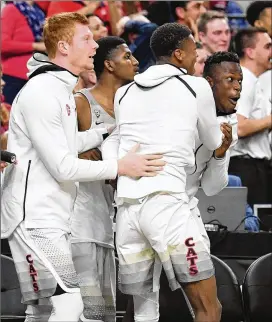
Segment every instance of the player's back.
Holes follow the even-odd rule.
[[[185,192],[186,176],[185,167],[194,165],[194,155],[195,133],[198,118],[196,96],[193,89],[188,83],[192,83],[193,77],[185,74],[183,70],[177,68],[171,65],[166,65],[151,66],[146,72],[135,77],[135,82],[120,90],[116,98],[115,105],[116,109],[115,111],[118,122],[120,136],[119,157],[123,157],[136,143],[140,143],[140,154],[162,153],[166,162],[164,169],[155,177],[143,177],[138,180],[131,179],[127,177],[120,177],[118,184],[118,197],[133,198],[139,198],[154,192],[161,191],[167,191],[175,193]]]

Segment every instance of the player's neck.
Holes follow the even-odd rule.
[[[102,74],[98,81],[96,87],[95,85],[95,89],[97,92],[101,92],[104,93],[105,96],[114,98],[116,92],[120,87],[124,85],[124,82],[123,82],[119,80],[114,77],[108,76],[110,75],[104,76]]]
[[[79,69],[81,68],[78,68],[70,63],[66,58],[67,57],[57,56],[54,58],[49,60],[53,63],[67,70],[73,74],[77,76],[83,71]]]

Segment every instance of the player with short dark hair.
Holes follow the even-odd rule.
[[[189,198],[189,208],[197,226],[205,242],[206,248],[210,250],[210,242],[207,234],[197,205],[198,201],[195,197],[200,185],[207,196],[215,195],[228,185],[228,166],[230,154],[228,149],[235,145],[238,139],[237,132],[237,119],[235,113],[236,102],[240,98],[242,74],[237,54],[226,52],[218,52],[209,57],[205,64],[205,77],[210,84],[216,104],[217,115],[218,123],[228,123],[228,135],[221,148],[215,151],[214,153],[204,146],[197,133],[195,140],[195,165],[188,169],[186,187],[186,191]],[[180,320],[178,316],[180,296],[175,293],[171,293],[167,292],[168,296],[160,296],[161,312],[163,317],[162,322],[166,322],[171,321],[175,322]],[[126,322],[134,322],[132,312],[132,303],[129,301],[125,318]],[[148,297],[142,307],[150,310],[154,310],[155,304]],[[171,303],[171,307],[177,309],[173,312],[167,312],[168,303]],[[161,286],[160,293],[165,293],[165,288]],[[168,285],[163,279],[162,285]],[[203,321],[205,320],[197,318],[195,321]],[[202,107],[204,111],[206,107],[204,104]],[[165,279],[165,274],[160,278]],[[205,321],[212,321],[206,319]]]
[[[115,97],[115,111],[117,118],[117,127],[115,132],[102,146],[103,157],[110,159],[123,154],[133,142],[139,142],[142,148],[141,153],[155,151],[163,153],[167,167],[156,180],[146,180],[142,178],[134,180],[121,176],[118,178],[117,199],[118,206],[116,233],[116,243],[119,260],[119,287],[122,292],[133,295],[135,311],[135,321],[150,321],[154,322],[159,320],[158,294],[160,273],[163,265],[172,291],[182,285],[195,311],[196,321],[220,322],[221,307],[217,297],[213,266],[206,243],[190,211],[189,198],[186,189],[187,168],[193,167],[195,163],[194,152],[196,129],[204,146],[213,152],[222,146],[222,135],[215,114],[216,110],[211,89],[206,79],[193,76],[196,57],[196,43],[190,31],[186,26],[175,23],[169,23],[157,28],[151,38],[151,47],[158,65],[152,66],[143,73],[134,77],[134,82],[119,89]]]
[[[191,55],[187,55],[183,60],[183,64],[186,69],[188,73],[192,74],[196,58],[196,54],[195,49],[196,49],[196,45],[194,41],[192,41],[192,36],[191,31],[188,27],[181,25],[177,23],[168,23],[161,26],[156,30],[154,32],[151,38],[150,45],[152,51],[157,62],[166,62],[170,60],[175,57],[175,50],[181,50],[188,51],[187,54],[188,54],[191,49]]]
[[[115,213],[113,205],[114,197],[114,190],[108,182],[102,181],[80,183],[74,208],[74,215],[71,220],[72,250],[74,265],[79,278],[79,283],[84,306],[82,321],[93,321],[114,322],[116,313],[115,306],[116,289],[114,243],[113,238],[113,218]],[[115,120],[113,104],[115,92],[120,87],[133,79],[138,70],[138,61],[134,58],[124,40],[118,37],[109,36],[96,40],[99,46],[94,57],[94,69],[98,80],[96,86],[90,89],[85,88],[75,94],[78,117],[79,130],[84,131],[91,128],[111,127],[115,125]],[[81,154],[80,158],[86,159],[101,160],[100,149],[95,149]]]

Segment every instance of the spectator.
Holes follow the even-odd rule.
[[[164,1],[154,1],[148,6],[147,11],[147,17],[151,22],[156,24],[159,26],[174,20],[171,16],[170,9],[170,2]]]
[[[198,26],[199,38],[208,56],[216,52],[221,51],[228,51],[230,45],[231,35],[227,17],[223,13],[215,11],[208,11],[202,15],[198,21]]]
[[[42,30],[45,16],[42,10],[32,1],[22,1],[20,2],[8,3],[2,11],[1,21],[2,29],[2,34],[1,47],[2,51],[1,56],[3,68],[3,78],[6,84],[4,90],[4,95],[7,103],[12,104],[15,97],[20,90],[25,84],[27,80],[27,69],[26,65],[28,60],[34,51],[45,51],[45,47],[42,41]]]
[[[265,102],[268,104],[268,110],[269,108],[272,112],[272,69],[271,69],[260,75],[259,79]],[[270,162],[270,166],[268,170],[267,177],[268,175],[268,182],[272,182],[272,159]],[[272,184],[269,184],[268,189],[269,203],[271,203],[272,205]],[[269,136],[270,146],[272,152],[272,133],[270,130]]]
[[[255,1],[249,5],[246,15],[248,22],[253,26],[258,27],[265,28],[270,36],[272,37],[272,1]]]
[[[244,186],[248,187],[248,202],[250,205],[267,203],[269,199],[268,192],[268,187],[272,184],[268,180],[267,173],[271,156],[268,133],[272,126],[271,110],[271,106],[265,103],[258,78],[262,73],[271,68],[271,39],[265,29],[251,28],[238,31],[234,39],[234,46],[239,57],[243,73],[243,80],[241,96],[237,106],[238,130],[239,139],[237,144],[232,151],[229,172],[240,177]]]
[[[245,17],[244,16],[244,11],[236,1],[233,1],[229,0],[231,1],[226,1],[227,5],[226,6],[225,12],[229,18],[229,24],[232,31],[232,34],[236,33],[239,29],[246,28],[248,27],[248,24]],[[236,16],[240,16],[239,18]]]
[[[155,63],[155,60],[149,45],[151,36],[158,26],[156,24],[152,23],[145,17],[139,14],[135,14],[130,17],[124,17],[119,21],[118,25],[119,31],[124,30],[124,31],[120,37],[124,38],[129,45],[129,49],[130,49],[133,55],[140,63],[139,68],[139,72],[142,72]]]
[[[197,57],[195,67],[195,71],[194,76],[202,76],[205,64],[205,62],[207,58],[207,54],[205,50],[203,49],[203,45],[201,43],[197,43],[197,50],[196,48],[197,53]]]
[[[56,14],[64,12],[77,12],[86,15],[94,13],[97,8],[100,4],[100,2],[98,1],[51,1],[49,6],[48,9],[47,16],[49,17]]]
[[[36,3],[40,8],[41,9],[42,9],[45,14],[46,15],[47,15],[48,9],[51,2],[52,1],[35,1],[35,5]]]
[[[199,40],[197,24],[196,22],[201,15],[202,14],[206,12],[206,9],[204,5],[204,1],[170,1],[171,14],[173,18],[174,21],[187,26],[191,29],[194,35],[195,40]]]
[[[123,15],[123,6],[122,1],[109,1],[111,2],[105,1],[52,1],[48,9],[48,17],[58,13],[65,12],[76,12],[89,16],[87,15],[93,14],[99,17],[104,23],[110,33],[116,35],[116,24]]]
[[[89,23],[90,28],[93,34],[93,37],[95,41],[104,37],[108,36],[108,30],[105,26],[102,20],[97,16],[93,14],[89,14],[91,15],[87,15],[87,16]]]

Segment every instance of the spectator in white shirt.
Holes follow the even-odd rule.
[[[221,51],[228,51],[230,45],[231,35],[230,29],[227,17],[223,13],[215,11],[207,11],[206,13],[202,14],[198,21],[198,25],[199,39],[203,45],[203,49],[204,48],[208,56],[209,56],[216,52]]]
[[[271,150],[269,142],[269,132],[272,126],[271,109],[271,105],[265,103],[258,77],[271,67],[271,39],[265,29],[252,28],[250,29],[240,30],[236,35],[234,41],[235,48],[237,53],[240,58],[243,74],[243,80],[241,97],[237,105],[238,131],[239,140],[233,151],[229,169],[230,173],[241,177],[243,185],[248,186],[248,201],[250,205],[268,203],[269,199],[268,188],[271,183],[268,179],[269,161],[271,158]]]

